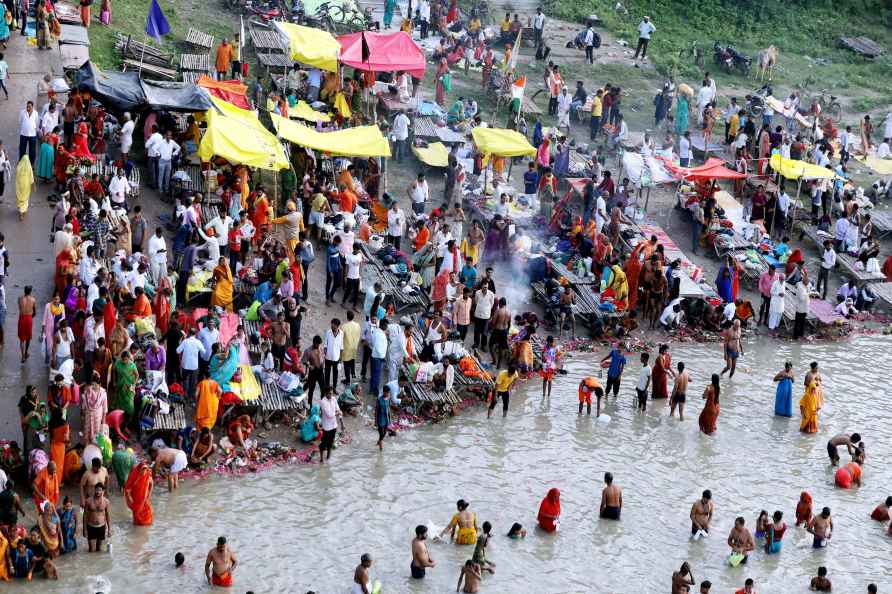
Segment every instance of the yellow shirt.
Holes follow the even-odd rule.
[[[497,393],[504,392],[508,392],[513,383],[518,379],[518,373],[514,372],[513,374],[509,375],[507,370],[502,370],[495,379],[495,389]]]
[[[602,99],[596,96],[595,96],[592,103],[591,111],[591,115],[595,117],[602,117]]]
[[[501,32],[505,33],[506,32],[510,31],[511,25],[511,21],[506,19],[506,20],[502,21],[500,26]]]
[[[481,27],[481,23],[480,19],[476,18],[475,18],[470,21],[468,28],[469,32],[474,33]]]
[[[740,120],[739,115],[735,113],[730,119],[729,124],[729,136],[733,138],[736,136],[739,128],[739,124]]]
[[[355,321],[349,321],[342,325],[341,330],[343,334],[343,347],[341,361],[352,361],[356,359],[357,352],[360,339],[361,329],[359,324]]]

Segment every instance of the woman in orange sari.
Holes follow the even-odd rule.
[[[69,249],[63,249],[56,257],[54,281],[54,285],[57,292],[61,296],[67,284],[68,276],[76,273],[75,264],[75,256],[73,250]]]
[[[639,257],[640,251],[644,248],[645,243],[639,243],[631,252],[627,260],[623,269],[626,275],[628,286],[628,295],[629,309],[635,309],[638,296],[638,280],[641,268],[641,263]]]
[[[719,378],[719,374],[712,374],[711,383],[704,391],[703,398],[707,401],[699,417],[699,427],[702,432],[709,435],[715,432],[717,427],[716,425],[720,410],[719,397],[720,393]]]
[[[546,532],[552,533],[557,531],[559,527],[559,519],[561,511],[560,496],[560,491],[556,488],[551,488],[548,492],[546,496],[542,501],[537,516],[537,520],[540,528]]]
[[[215,282],[215,287],[212,293],[211,302],[212,307],[218,306],[228,311],[232,311],[233,307],[233,277],[226,258],[222,256],[219,259],[218,264],[213,271],[213,278]]]
[[[153,486],[152,470],[143,460],[131,470],[124,487],[125,502],[132,512],[134,525],[143,526],[150,526],[153,522],[153,512],[151,502],[151,497]]]
[[[160,285],[152,305],[152,309],[156,319],[156,324],[162,336],[166,334],[169,328],[171,313],[170,296],[172,292],[169,286],[161,287]],[[165,282],[168,277],[164,277]]]
[[[818,410],[817,387],[817,383],[813,380],[806,388],[805,392],[799,404],[802,417],[800,425],[800,431],[806,433],[816,433],[818,430],[818,419],[817,414]]]

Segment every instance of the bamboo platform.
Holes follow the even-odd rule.
[[[406,291],[395,274],[371,251],[366,243],[358,242],[368,265],[363,267],[363,272],[368,287],[375,282],[380,282],[385,294],[392,299],[397,313],[410,308],[425,310],[429,307],[430,301],[427,292],[420,288],[412,292]]]
[[[199,30],[190,27],[185,40],[188,44],[210,50],[213,46],[214,42],[214,37]]]
[[[147,65],[152,65],[163,68],[169,69],[173,62],[173,56],[170,52],[165,52],[153,45],[139,41],[131,36],[127,36],[117,33],[116,35],[115,48],[120,54],[124,62],[132,61],[136,68],[141,62],[145,71]]]
[[[881,283],[874,284],[870,287],[876,295],[879,301],[883,302],[888,307],[892,307],[892,282],[883,282]]]
[[[260,29],[254,26],[250,30],[250,35],[252,43],[257,50],[262,50],[284,52],[280,37],[275,31]]]
[[[247,346],[250,354],[255,355],[259,358],[261,354],[261,344],[263,339],[260,336],[260,322],[256,320],[253,321],[242,319],[242,324],[244,328],[246,335],[249,339],[247,342]],[[260,337],[260,339],[256,344],[249,338],[253,335]]]
[[[425,404],[441,405],[442,404],[453,406],[461,402],[461,398],[455,390],[441,391],[435,390],[432,384],[428,383],[416,383],[412,383],[406,384],[405,389],[408,394],[410,399],[415,403],[420,405]]]
[[[123,62],[125,72],[127,69],[140,71],[144,78],[165,79],[163,80],[175,81],[177,76],[176,70],[142,62],[142,65],[138,60],[128,59],[124,59]]]
[[[262,412],[269,413],[288,411],[296,411],[305,409],[307,405],[307,396],[302,394],[301,396],[294,398],[288,396],[285,392],[280,389],[276,383],[261,383],[261,396],[254,402]]]
[[[862,268],[860,269],[855,266],[857,260],[848,253],[837,254],[837,264],[846,271],[846,274],[854,278],[859,282],[874,283],[886,281],[885,276],[882,272],[871,273],[867,272]]]
[[[267,68],[288,68],[293,64],[284,54],[278,53],[258,53],[257,58],[261,65]]]
[[[176,402],[170,402],[170,412],[167,414],[156,413],[154,417],[154,425],[150,431],[178,431],[186,427],[187,423],[184,404]]]
[[[210,71],[210,58],[209,54],[180,54],[180,67],[184,70],[199,71],[203,73],[206,73]]]

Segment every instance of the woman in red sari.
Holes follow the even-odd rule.
[[[169,287],[159,287],[155,298],[152,305],[152,309],[156,319],[156,324],[162,335],[167,333],[169,326],[171,310],[169,296],[171,291]]]
[[[446,20],[448,25],[454,22],[458,19],[458,9],[457,0],[451,0],[448,11]]]
[[[671,367],[671,357],[668,352],[669,347],[666,343],[659,346],[659,353],[656,358],[652,370],[652,400],[668,398],[668,376],[670,375],[674,378],[675,374]]]
[[[134,525],[143,526],[150,526],[153,522],[153,512],[151,502],[151,496],[153,488],[152,469],[143,461],[138,464],[131,470],[124,487],[125,502],[132,512]]]
[[[707,401],[699,417],[699,427],[702,432],[709,435],[716,431],[716,423],[720,412],[719,397],[720,393],[719,378],[719,374],[712,374],[711,380],[711,384],[704,389],[703,398]]]
[[[447,91],[444,84],[444,78],[449,72],[448,64],[446,59],[442,58],[439,63],[435,76],[436,82],[436,102],[440,107],[445,108],[446,106],[446,93]]]
[[[73,249],[65,249],[60,251],[56,258],[54,281],[54,285],[57,293],[61,296],[63,293],[67,284],[69,276],[75,274],[75,258]]]
[[[638,282],[641,266],[639,255],[645,244],[640,242],[631,252],[623,268],[627,278],[629,293],[628,301],[630,310],[635,309],[637,303],[638,293]]]
[[[539,526],[546,532],[552,533],[558,530],[560,513],[561,513],[560,492],[558,488],[551,488],[548,492],[545,498],[541,502],[537,517]]]

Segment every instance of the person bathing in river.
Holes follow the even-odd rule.
[[[537,520],[540,527],[543,531],[550,533],[558,531],[559,527],[559,520],[561,511],[560,496],[560,491],[556,488],[551,488],[541,503],[537,516]]]
[[[811,519],[807,527],[808,532],[814,535],[813,544],[813,548],[823,548],[827,546],[832,535],[833,529],[833,525],[830,508],[825,506],[820,514]]]
[[[608,471],[604,476],[605,487],[602,491],[602,495],[600,507],[599,517],[605,519],[620,520],[622,504],[622,490],[613,484],[613,475]]]
[[[596,417],[600,416],[600,410],[601,400],[604,396],[604,392],[600,384],[597,379],[591,376],[586,376],[580,382],[578,388],[578,414],[581,415],[583,410],[583,403],[587,408],[587,414],[590,415],[592,406],[592,393],[594,393],[597,400]]]
[[[692,506],[690,514],[691,522],[691,535],[695,536],[701,531],[706,535],[709,533],[711,522],[714,512],[714,505],[711,500],[712,496],[711,491],[708,489],[703,491],[701,498],[695,502]]]
[[[741,559],[736,565],[747,563],[749,553],[755,549],[755,543],[752,534],[745,525],[745,519],[742,517],[737,517],[734,526],[729,534],[727,542],[731,549],[731,559],[736,555],[742,555]]]
[[[730,327],[723,332],[725,367],[719,375],[724,375],[725,372],[730,371],[729,378],[733,376],[736,370],[736,366],[738,357],[744,354],[741,337],[741,320],[735,319]]]
[[[674,416],[676,407],[678,407],[680,421],[684,421],[684,410],[686,398],[686,393],[690,378],[689,373],[685,370],[685,366],[683,362],[678,362],[677,367],[677,373],[674,382],[672,393],[670,400],[670,416]]]
[[[153,479],[163,468],[167,473],[167,480],[169,492],[178,488],[178,474],[188,466],[188,459],[184,451],[172,448],[167,448],[159,449],[152,446],[149,450],[149,457],[153,462]]]
[[[460,545],[471,545],[476,544],[477,538],[477,533],[476,514],[472,512],[468,511],[469,503],[460,498],[456,503],[458,511],[453,516],[450,522],[440,534],[441,537],[448,532],[450,535],[450,541]]]
[[[854,456],[857,446],[861,439],[859,433],[854,433],[850,436],[843,434],[839,434],[830,439],[827,444],[827,452],[833,466],[838,465],[840,459],[837,447],[845,445],[850,455]]]
[[[466,594],[475,594],[479,592],[479,586],[482,579],[482,573],[480,567],[472,560],[468,560],[462,568],[456,588],[456,592],[461,591]],[[463,580],[465,588],[461,589]]]
[[[411,577],[414,579],[424,579],[427,567],[435,567],[436,564],[430,556],[426,543],[428,528],[424,525],[418,525],[415,529],[415,538],[413,539],[411,548],[412,552],[412,560],[410,564]]]
[[[876,521],[885,522],[890,521],[890,508],[892,508],[892,496],[889,496],[872,511],[870,518]]]

